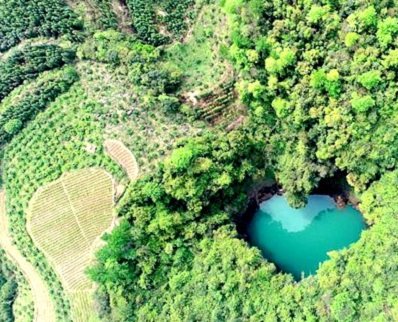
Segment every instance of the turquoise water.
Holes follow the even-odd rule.
[[[299,209],[294,209],[289,206],[283,196],[274,195],[271,199],[262,203],[247,228],[250,243],[258,247],[262,252],[264,257],[275,264],[281,270],[292,274],[296,280],[300,279],[303,271],[305,276],[316,273],[320,263],[328,259],[327,251],[343,249],[359,239],[362,230],[367,227],[360,212],[351,206],[347,206],[343,209],[338,209],[331,197],[323,195],[309,195],[307,207]]]

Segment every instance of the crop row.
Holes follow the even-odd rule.
[[[18,247],[29,260],[37,269],[49,286],[50,291],[56,303],[57,317],[59,321],[69,320],[70,308],[66,294],[62,285],[44,255],[36,248],[26,230],[26,213],[28,209],[30,199],[39,188],[59,178],[63,173],[73,170],[91,167],[102,167],[120,179],[123,175],[122,170],[103,152],[102,147],[103,140],[98,122],[87,109],[87,105],[95,111],[99,107],[96,103],[88,102],[85,92],[80,86],[80,82],[76,82],[67,93],[61,95],[42,112],[38,114],[34,121],[27,124],[26,128],[5,147],[3,165],[3,182],[8,195],[7,206],[7,211],[10,215],[12,235]],[[88,153],[85,148],[88,141],[98,147],[96,153]]]
[[[136,180],[139,171],[137,162],[134,156],[130,150],[120,141],[116,140],[106,140],[104,145],[106,149],[107,153],[119,163],[126,171],[130,180]]]
[[[11,139],[16,134],[17,134],[26,122],[32,119],[51,102],[58,96],[69,89],[72,84],[76,81],[78,77],[76,72],[71,68],[67,68],[63,70],[50,75],[42,79],[36,84],[33,90],[20,97],[18,101],[11,103],[4,101],[0,106],[0,140],[3,144]]]
[[[4,52],[16,45],[24,39],[32,38],[40,36],[45,37],[58,37],[65,34],[71,39],[75,39],[79,38],[79,32],[83,27],[81,22],[77,19],[77,15],[67,6],[63,0],[48,0],[44,1],[40,0],[0,0],[0,52]]]
[[[72,305],[72,317],[74,322],[88,322],[86,321],[92,322],[99,321],[98,316],[93,315],[94,309],[93,291],[82,291],[78,292],[70,293],[70,297]]]
[[[134,27],[140,39],[156,46],[164,44],[170,41],[171,38],[177,38],[182,36],[185,32],[187,28],[186,17],[191,14],[190,7],[194,5],[194,0],[182,0],[178,1],[170,0],[162,0],[158,2],[147,0],[127,0],[128,7],[131,15]],[[167,33],[160,31],[160,25],[166,29]]]
[[[32,200],[28,222],[29,231],[35,243],[55,265],[55,269],[68,290],[80,290],[91,286],[84,272],[90,261],[91,247],[95,239],[111,224],[113,207],[112,188],[112,181],[109,175],[101,170],[93,170],[89,169],[69,173],[58,180],[39,190]]]
[[[200,111],[201,113],[201,117],[208,121],[214,120],[215,118],[228,111],[230,106],[232,105],[235,100],[234,85],[234,80],[227,83],[221,85],[218,90],[213,93],[207,92],[203,93],[200,97],[204,102],[203,106]]]
[[[20,51],[13,53],[10,57],[0,64],[0,101],[6,97],[11,91],[20,85],[25,81],[34,79],[42,72],[60,67],[74,59],[75,55],[73,51],[62,49],[60,46],[43,44],[44,45],[31,46],[27,46]]]

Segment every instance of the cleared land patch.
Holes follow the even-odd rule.
[[[107,139],[104,144],[106,151],[109,155],[124,168],[128,176],[131,181],[135,180],[138,176],[139,170],[138,164],[134,155],[120,140]]]
[[[31,288],[33,295],[35,308],[34,321],[56,321],[54,306],[50,294],[46,285],[41,276],[37,272],[33,265],[28,262],[13,243],[12,239],[9,233],[9,226],[8,219],[5,208],[5,196],[4,192],[0,191],[0,244],[10,258],[19,268],[27,280]]]
[[[93,245],[106,229],[110,227],[114,218],[113,214],[114,202],[114,183],[110,174],[103,170],[90,168],[68,173],[57,180],[39,189],[33,197],[30,203],[27,224],[28,230],[36,246],[43,252],[53,265],[71,301],[73,321],[95,321],[92,294],[94,290],[94,286],[85,273],[86,268],[93,262]]]

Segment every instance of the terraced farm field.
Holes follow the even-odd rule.
[[[46,256],[52,264],[71,300],[73,321],[95,321],[95,314],[93,313],[92,294],[94,290],[94,285],[88,278],[85,273],[86,268],[92,263],[94,244],[104,231],[111,226],[113,220],[114,192],[114,184],[111,176],[105,171],[98,169],[86,169],[68,173],[52,183],[39,189],[31,200],[28,216],[27,227],[36,245]]]
[[[104,145],[107,153],[124,168],[128,176],[131,181],[135,180],[138,176],[139,170],[138,164],[134,155],[122,142],[118,140],[109,139],[105,141]]]
[[[69,294],[69,298],[71,303],[71,314],[73,321],[80,322],[99,322],[100,320],[96,315],[94,308],[94,297],[93,299],[94,290],[89,291],[83,291],[73,292]]]

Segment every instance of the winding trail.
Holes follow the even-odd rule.
[[[33,294],[35,310],[34,317],[35,322],[56,322],[56,316],[53,302],[50,296],[47,286],[32,264],[28,262],[26,258],[22,255],[15,245],[13,245],[11,237],[9,233],[9,227],[8,216],[6,215],[5,204],[5,195],[3,191],[0,191],[0,244],[8,256],[19,268],[27,280],[31,288]]]

